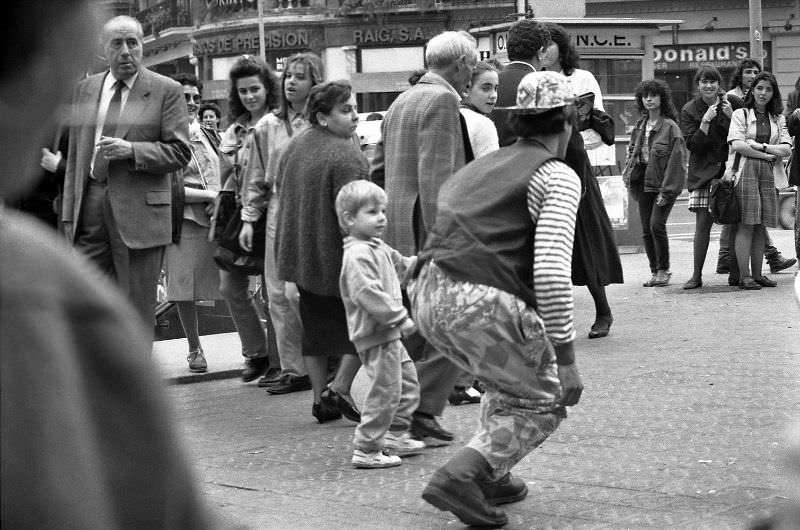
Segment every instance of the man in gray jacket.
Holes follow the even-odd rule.
[[[372,166],[373,176],[383,170],[385,175],[385,187],[388,197],[386,242],[404,255],[414,255],[420,250],[434,221],[439,188],[446,180],[466,163],[464,139],[459,109],[460,96],[469,82],[478,58],[475,40],[465,32],[447,31],[432,38],[426,48],[427,73],[413,86],[398,97],[388,110],[382,123],[383,153],[375,158],[383,163]],[[442,428],[435,418],[442,414],[447,398],[460,371],[454,364],[422,341],[408,349],[415,360],[421,388],[420,404],[413,417],[412,432],[418,437],[431,437],[439,444],[451,442],[454,434]]]

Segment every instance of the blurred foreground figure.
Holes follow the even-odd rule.
[[[0,364],[2,404],[2,508],[0,519],[4,527],[45,529],[58,528],[105,529],[130,528],[208,528],[212,526],[199,499],[163,400],[158,376],[147,362],[151,345],[133,308],[101,272],[67,246],[67,242],[31,216],[0,209]],[[34,174],[52,114],[90,56],[90,42],[95,18],[87,0],[35,0],[5,4],[0,26],[0,40],[6,53],[0,61],[0,196],[11,199],[22,194]]]

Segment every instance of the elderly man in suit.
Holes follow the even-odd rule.
[[[429,69],[416,84],[398,97],[388,110],[382,122],[382,149],[372,170],[373,175],[384,173],[386,191],[388,195],[386,241],[405,255],[415,254],[424,244],[428,231],[435,219],[438,192],[442,183],[465,164],[465,144],[459,109],[461,95],[469,82],[478,58],[475,40],[465,32],[447,31],[432,38],[427,44],[426,59]],[[446,443],[453,439],[453,434],[441,427],[434,418],[442,413],[448,396],[460,371],[446,358],[420,341],[417,348],[411,347],[412,355],[416,360],[421,389],[421,402],[413,417],[412,431],[418,438],[427,437]]]
[[[146,324],[152,324],[163,249],[172,240],[170,173],[186,166],[190,158],[186,104],[179,83],[141,67],[143,30],[140,23],[131,17],[117,16],[103,26],[102,40],[109,69],[79,82],[74,95],[62,217],[66,235],[126,292]]]
[[[499,82],[497,103],[490,116],[497,128],[500,146],[510,145],[516,141],[516,136],[508,123],[508,114],[502,107],[509,107],[516,104],[517,87],[524,76],[536,70],[540,66],[541,55],[550,42],[550,36],[546,27],[542,24],[531,19],[523,19],[514,23],[509,30],[507,41],[507,51],[509,62],[499,76]]]

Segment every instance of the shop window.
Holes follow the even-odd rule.
[[[642,59],[626,57],[610,57],[606,58],[581,58],[581,68],[588,70],[593,73],[599,84],[604,97],[608,94],[632,95],[636,86],[642,79]]]
[[[394,101],[400,94],[402,92],[366,92],[364,93],[357,93],[356,98],[359,112],[364,113],[385,111]]]
[[[410,71],[424,67],[424,47],[397,47],[395,48],[365,48],[360,50],[360,72],[386,72],[391,71],[395,72]]]

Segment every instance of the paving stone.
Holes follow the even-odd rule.
[[[721,285],[725,277],[707,276],[713,289],[688,294],[677,285],[657,290],[640,287],[631,279],[647,268],[643,255],[624,255],[623,264],[630,283],[607,288],[616,321],[609,337],[598,340],[585,339],[595,311],[586,289],[575,289],[578,363],[586,386],[582,399],[556,433],[514,469],[514,474],[527,482],[530,493],[524,501],[506,507],[510,529],[738,529],[785,506],[791,484],[783,474],[789,441],[784,431],[800,419],[800,322],[789,284],[791,273],[778,274],[779,287],[750,294]],[[342,420],[319,425],[310,414],[311,392],[269,396],[265,390],[230,379],[167,387],[179,430],[195,468],[198,484],[209,503],[226,518],[257,529],[466,529],[451,513],[438,511],[420,498],[429,476],[470,439],[474,431],[480,406],[447,406],[440,422],[457,435],[454,443],[405,460],[401,467],[383,470],[355,470],[350,464],[354,423]],[[691,243],[674,242],[673,270],[691,270]],[[791,232],[772,232],[779,248],[791,248]],[[238,342],[227,345],[238,355]]]

